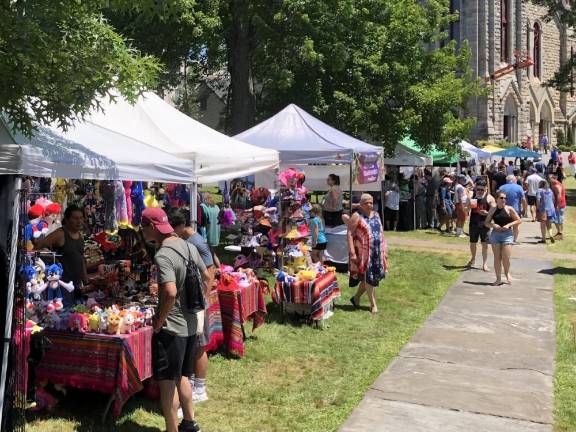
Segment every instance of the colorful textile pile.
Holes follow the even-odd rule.
[[[220,304],[224,334],[224,339],[230,355],[242,357],[244,353],[243,338],[244,340],[243,324],[252,318],[253,322],[253,331],[264,323],[264,317],[267,313],[264,296],[264,294],[260,287],[260,282],[254,278],[246,285],[235,283],[230,283],[229,279],[227,283],[221,282],[218,286],[218,293]]]
[[[340,297],[340,290],[337,282],[335,273],[330,271],[312,281],[306,281],[300,280],[292,282],[280,281],[277,280],[272,297],[275,303],[285,302],[295,304],[307,304],[311,305],[311,318],[314,320],[323,320],[325,307],[336,298]]]
[[[49,330],[45,330],[44,334],[51,342],[51,348],[45,354],[36,371],[37,382],[48,382],[83,389],[93,390],[114,395],[113,414],[119,416],[125,402],[134,394],[143,389],[142,381],[152,376],[151,357],[151,346],[152,330],[149,326],[130,334],[113,336],[105,335],[72,333]]]
[[[210,339],[207,345],[204,346],[205,351],[209,352],[212,351],[216,351],[220,345],[224,342],[224,334],[222,322],[221,308],[219,300],[218,290],[212,290],[209,294],[207,299],[208,303],[208,307],[207,316]]]

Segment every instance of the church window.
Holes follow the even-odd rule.
[[[501,10],[500,20],[501,36],[500,45],[501,61],[504,62],[509,61],[509,33],[510,13],[509,9],[508,0],[500,0]]]
[[[541,78],[541,28],[539,23],[535,23],[533,27],[533,63],[534,61],[533,69],[533,73],[534,77]]]

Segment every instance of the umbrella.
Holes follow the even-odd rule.
[[[482,150],[486,152],[493,153],[503,150],[503,148],[495,145],[486,145]]]
[[[526,150],[519,147],[512,147],[493,153],[492,152],[492,156],[502,157],[515,158],[539,158],[541,157],[540,153]]]

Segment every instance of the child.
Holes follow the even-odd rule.
[[[326,250],[327,242],[324,224],[321,218],[322,208],[319,204],[313,204],[311,212],[312,217],[310,220],[309,224],[312,237],[312,259],[314,263],[320,262],[322,265],[324,258],[324,251]]]

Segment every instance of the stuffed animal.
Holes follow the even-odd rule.
[[[97,313],[93,313],[89,315],[88,320],[88,327],[90,332],[98,333],[100,328],[100,317]]]
[[[86,314],[75,312],[69,316],[68,321],[68,328],[72,331],[76,331],[82,333],[86,333],[88,330],[88,319]]]
[[[26,279],[26,286],[27,296],[30,301],[37,301],[41,300],[41,293],[46,289],[44,282],[40,279],[40,275],[39,270],[34,267],[30,265],[27,265],[22,268],[21,272]]]
[[[134,317],[132,313],[126,313],[122,319],[121,319],[119,332],[122,334],[127,334],[131,333],[134,329],[135,322]]]
[[[55,311],[49,312],[46,318],[45,321],[46,322],[48,327],[55,330],[62,330],[62,323],[60,315]]]
[[[108,328],[108,316],[106,312],[103,311],[98,314],[99,316],[99,329],[98,329],[100,333],[106,333]]]
[[[61,279],[63,272],[63,268],[61,264],[57,263],[52,265],[47,268],[46,273],[47,282],[44,285],[44,289],[47,289],[47,299],[50,301],[54,299],[63,299],[61,287],[65,288],[69,292],[74,291],[74,287],[73,282],[64,283]]]
[[[47,306],[46,307],[47,312],[50,313],[55,311],[57,312],[62,310],[63,308],[63,304],[61,300],[62,299],[56,298],[53,300],[48,302]]]
[[[146,308],[143,310],[145,326],[146,325],[152,325],[153,318],[154,316],[154,312],[153,308]]]
[[[46,235],[47,235],[61,227],[61,219],[62,207],[57,203],[50,203],[45,209],[45,221],[47,224],[47,230]]]
[[[119,227],[125,228],[129,225],[128,219],[126,198],[125,189],[122,181],[118,180],[114,182],[114,191],[116,214],[116,219]]]
[[[121,322],[122,320],[118,313],[109,313],[107,319],[107,332],[108,334],[115,335],[119,333]]]
[[[144,193],[144,205],[148,208],[156,208],[160,206],[160,205],[156,198],[152,193],[150,190],[145,190]]]
[[[302,271],[298,272],[297,277],[302,281],[311,281],[315,279],[317,274],[315,271],[307,270],[300,270]]]
[[[24,235],[25,247],[27,251],[32,251],[34,248],[32,241],[38,239],[43,235],[45,235],[48,231],[48,224],[42,220],[45,211],[43,207],[39,205],[34,205],[29,208],[27,215],[28,214],[29,223],[25,226]]]

